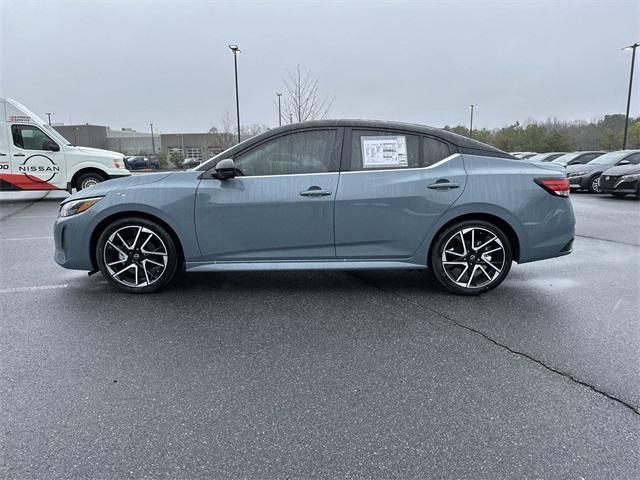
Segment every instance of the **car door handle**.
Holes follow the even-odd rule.
[[[436,182],[431,184],[427,186],[428,187],[426,188],[439,190],[440,189],[450,189],[459,188],[460,185],[458,183],[446,181],[438,181]]]
[[[17,157],[23,157],[26,155],[24,154],[15,154],[12,156]]]
[[[319,187],[315,186],[311,186],[308,190],[300,192],[299,195],[307,197],[319,197],[331,195],[331,192],[324,190]]]

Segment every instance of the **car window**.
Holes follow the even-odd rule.
[[[347,170],[356,171],[387,169],[416,168],[421,167],[419,147],[420,141],[418,136],[404,133],[373,130],[352,130],[350,166]]]
[[[452,151],[450,145],[444,142],[430,137],[422,137],[422,166],[430,166],[451,155]]]
[[[640,164],[640,153],[636,153],[630,155],[623,159],[626,160],[629,162],[629,164],[633,164],[635,165]]]
[[[35,126],[25,125],[12,125],[11,129],[14,145],[23,149],[30,150],[45,150],[44,146],[45,142],[54,142],[44,132]]]
[[[234,158],[234,162],[239,175],[248,176],[283,175],[313,173],[323,173],[337,171],[337,130],[331,129],[305,131],[284,135],[268,141]]]

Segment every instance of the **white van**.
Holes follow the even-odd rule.
[[[123,154],[94,148],[74,146],[44,121],[21,104],[11,99],[0,98],[0,112],[2,116],[0,123],[0,190],[66,190],[70,192],[74,188],[79,191],[104,180],[131,175],[125,166]]]

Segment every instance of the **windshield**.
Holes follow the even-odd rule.
[[[34,113],[18,102],[10,99],[5,99],[9,102],[14,105],[17,109],[22,111],[26,115],[28,116],[43,129],[45,130],[47,134],[58,142],[64,145],[71,145],[71,143],[58,132],[40,118]]]
[[[630,151],[616,151],[618,152],[613,152],[605,154],[595,159],[588,163],[590,165],[612,165],[616,163],[624,157],[629,155]]]
[[[575,152],[577,153],[572,153],[560,156],[554,160],[553,159],[553,163],[557,163],[562,165],[566,165],[571,161],[581,155],[581,152]]]
[[[528,158],[528,160],[535,161],[542,161],[551,155],[553,154],[551,153],[540,153]]]

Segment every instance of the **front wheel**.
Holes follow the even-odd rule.
[[[99,183],[105,180],[103,176],[97,173],[91,172],[81,175],[77,180],[75,186],[76,190],[79,191],[83,190]]]
[[[434,241],[430,256],[430,269],[436,279],[444,288],[453,293],[464,295],[476,295],[490,290],[498,286],[506,277],[511,267],[512,259],[512,248],[508,239],[502,230],[489,222],[470,220],[451,225],[439,234]]]
[[[600,175],[594,175],[589,181],[589,183],[588,188],[590,193],[601,193],[600,180]]]
[[[98,240],[96,250],[96,258],[99,269],[109,282],[118,289],[130,293],[148,293],[156,291],[168,284],[176,275],[179,263],[177,247],[173,239],[164,228],[154,222],[140,218],[126,218],[117,221],[108,226],[101,234]]]

